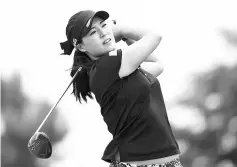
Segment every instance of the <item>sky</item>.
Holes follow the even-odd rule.
[[[22,76],[23,82],[23,88],[29,97],[35,99],[46,100],[55,103],[64,91],[71,80],[68,71],[64,71],[72,66],[72,56],[59,55],[62,53],[59,43],[66,40],[65,29],[69,18],[76,12],[87,9],[94,10],[107,10],[110,14],[110,18],[116,19],[118,23],[120,22],[140,27],[149,28],[161,34],[162,40],[156,51],[156,52],[164,66],[164,72],[158,78],[161,84],[164,97],[168,109],[168,113],[171,123],[178,128],[190,127],[194,127],[202,121],[202,117],[192,114],[195,109],[185,108],[181,106],[171,106],[180,97],[190,95],[191,79],[194,72],[200,72],[209,70],[220,64],[224,64],[230,66],[237,62],[236,50],[228,45],[220,33],[222,29],[237,29],[236,15],[237,17],[236,2],[233,0],[211,0],[207,1],[203,0],[182,0],[178,1],[172,0],[147,0],[149,1],[133,0],[128,1],[122,0],[118,1],[108,0],[88,0],[83,2],[74,0],[60,1],[53,0],[49,1],[43,0],[37,1],[23,0],[19,1],[13,0],[3,1],[1,6],[0,15],[2,23],[0,34],[1,40],[1,58],[0,63],[1,77],[8,79],[15,71]],[[77,166],[90,167],[92,162],[100,166],[109,165],[101,160],[104,149],[111,139],[112,136],[108,133],[107,128],[102,118],[98,104],[94,101],[89,101],[88,104],[80,104],[76,102],[74,97],[70,94],[72,90],[70,89],[61,101],[58,106],[63,117],[66,121],[69,129],[69,133],[62,142],[54,146],[55,153],[62,155],[63,159],[57,159],[53,157],[47,161],[51,167],[72,166]],[[62,126],[59,121],[55,126]],[[180,117],[180,115],[185,115],[185,117]],[[196,131],[201,131],[201,127]]]

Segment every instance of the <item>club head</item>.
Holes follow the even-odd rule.
[[[38,158],[46,159],[50,157],[52,153],[52,146],[48,136],[44,133],[42,132],[38,132],[34,134],[30,139],[28,143],[28,148],[31,153]]]

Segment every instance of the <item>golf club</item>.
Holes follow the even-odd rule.
[[[79,71],[81,71],[82,67],[79,67],[79,68],[75,74],[74,75],[70,83],[62,95],[59,99],[54,105],[46,116],[45,118],[40,125],[34,134],[33,134],[28,143],[28,148],[31,153],[38,158],[42,158],[45,159],[50,157],[52,153],[52,146],[49,138],[47,134],[43,132],[39,132],[39,131],[50,115],[54,109],[60,101],[72,83]],[[112,22],[115,26],[116,23],[116,20],[112,20]]]
[[[38,158],[42,158],[45,159],[50,157],[52,153],[52,146],[49,138],[47,134],[43,132],[39,132],[39,131],[49,116],[57,105],[64,95],[72,83],[79,71],[81,71],[82,67],[79,67],[79,68],[74,75],[70,83],[66,89],[57,102],[58,103],[55,103],[40,125],[36,131],[30,139],[28,143],[28,148],[31,153]]]

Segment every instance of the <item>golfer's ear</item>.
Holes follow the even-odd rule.
[[[85,48],[84,50],[84,45],[83,44],[79,44],[76,46],[76,50],[77,49],[82,52],[86,52]]]

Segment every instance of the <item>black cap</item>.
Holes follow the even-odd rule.
[[[89,10],[84,10],[86,11],[81,11],[75,14],[70,18],[66,28],[66,35],[68,40],[64,42],[60,43],[61,47],[64,51],[63,55],[64,54],[66,54],[70,55],[75,45],[77,45],[77,42],[81,40],[81,38],[87,34],[91,28],[93,19],[97,16],[104,20],[106,20],[109,16],[109,14],[105,11],[100,11],[96,12]]]

